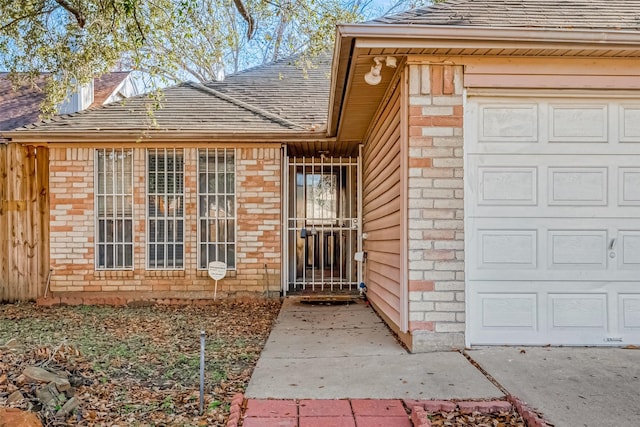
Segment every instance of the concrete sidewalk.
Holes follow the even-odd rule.
[[[260,399],[417,399],[470,399],[503,397],[502,393],[458,352],[410,354],[398,343],[386,326],[367,304],[362,303],[327,305],[309,305],[293,298],[287,298],[255,369],[245,394],[247,398]]]
[[[557,427],[598,426],[632,427],[640,425],[640,350],[612,348],[497,347],[471,350],[467,353],[484,369],[512,394],[527,402],[529,406],[542,412],[546,418]]]
[[[504,394],[485,377],[483,373],[458,352],[408,354],[370,307],[361,302],[347,305],[309,305],[288,297],[285,302],[255,369],[245,394],[248,401],[247,414],[266,410],[283,415],[279,420],[300,427],[324,426],[329,419],[315,417],[333,415],[341,420],[336,426],[408,426],[409,418],[399,416],[398,408],[403,405],[410,410],[410,400],[465,400],[503,398]],[[493,347],[467,350],[467,354],[512,395],[541,412],[554,427],[601,426],[630,427],[640,425],[640,350],[609,348]],[[258,418],[258,425],[265,427],[264,419]],[[280,401],[263,401],[259,399],[280,399]],[[257,420],[247,419],[250,425]]]

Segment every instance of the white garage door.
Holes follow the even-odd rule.
[[[465,213],[467,304],[467,335],[469,344],[627,345],[640,343],[640,97],[615,99],[594,96],[563,98],[546,97],[538,93],[535,97],[469,97],[465,113]]]

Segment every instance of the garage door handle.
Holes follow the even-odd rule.
[[[609,250],[614,250],[616,243],[616,239],[614,238],[612,239],[611,240],[609,246]]]

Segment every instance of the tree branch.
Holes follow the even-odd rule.
[[[250,40],[255,32],[254,21],[253,17],[249,14],[245,6],[241,0],[234,0],[234,4],[236,8],[248,25],[247,32],[247,38]]]
[[[73,6],[73,5],[66,0],[55,0],[55,2],[74,16],[80,28],[84,28],[86,23],[86,19],[81,11]]]

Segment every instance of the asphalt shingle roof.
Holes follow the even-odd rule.
[[[328,111],[330,57],[324,56],[318,60],[315,68],[304,71],[287,59],[245,70],[236,74],[227,76],[224,81],[201,84],[187,82],[162,90],[161,108],[153,112],[153,119],[158,126],[152,125],[148,110],[150,103],[149,97],[142,95],[73,114],[57,116],[49,120],[32,124],[21,128],[38,131],[78,131],[109,130],[116,131],[155,128],[159,130],[232,131],[299,131],[326,123]]]
[[[11,83],[7,77],[7,73],[0,73],[0,131],[10,130],[36,122],[39,118],[40,112],[40,106],[44,98],[43,88],[45,83],[46,75],[44,74],[37,78],[34,86],[29,85],[13,88]],[[129,72],[115,72],[105,74],[94,82],[94,102],[91,106],[99,106],[111,95],[116,88],[129,74]]]
[[[391,24],[432,25],[539,28],[562,29],[588,29],[640,31],[640,0],[449,0],[424,8],[416,9],[394,15],[378,18],[369,22]]]

